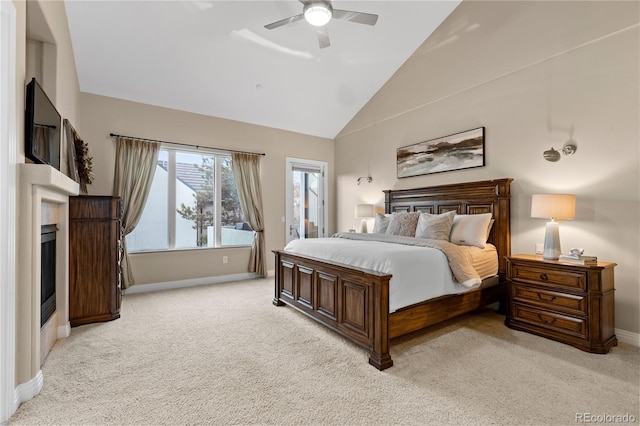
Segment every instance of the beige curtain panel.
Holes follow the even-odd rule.
[[[136,283],[129,262],[125,236],[134,230],[141,216],[149,194],[154,175],[159,153],[160,143],[121,137],[116,137],[116,153],[113,195],[121,197],[122,209],[122,227],[123,231],[122,240],[123,253],[122,262],[122,284],[125,289]]]
[[[265,245],[262,195],[260,179],[260,159],[262,155],[238,152],[232,152],[232,163],[233,171],[240,203],[246,219],[251,227],[254,231],[254,239],[251,251],[249,266],[249,271],[261,276],[266,276],[266,268]]]

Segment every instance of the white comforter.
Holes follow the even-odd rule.
[[[319,238],[311,239],[293,240],[283,250],[290,252],[374,270],[380,272],[392,274],[390,285],[390,312],[432,298],[448,294],[460,293],[476,287],[480,284],[480,280],[465,283],[466,287],[454,280],[446,255],[440,250],[435,248],[371,240],[357,240],[338,238]]]

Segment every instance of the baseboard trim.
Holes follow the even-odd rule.
[[[35,377],[29,381],[21,384],[16,387],[14,393],[14,404],[13,411],[15,412],[21,404],[25,402],[30,400],[40,393],[42,389],[43,385],[43,375],[42,370],[39,370]]]
[[[615,333],[618,340],[620,342],[632,345],[640,348],[640,334],[631,332],[625,330],[619,329],[615,329]]]
[[[67,323],[63,325],[58,327],[57,331],[57,335],[58,339],[63,339],[70,336],[71,330],[70,322],[67,322]]]
[[[131,294],[165,290],[204,285],[245,280],[258,278],[262,277],[254,273],[242,273],[229,275],[182,280],[176,281],[171,281],[156,283],[134,285],[126,289],[122,290],[122,294]]]

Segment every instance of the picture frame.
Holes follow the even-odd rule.
[[[75,142],[76,136],[76,132],[69,120],[65,118],[63,122],[67,152],[68,177],[69,177],[80,184],[80,180],[77,165]]]
[[[421,142],[403,147],[397,148],[397,177],[402,178],[485,166],[485,148],[484,127],[469,130]]]

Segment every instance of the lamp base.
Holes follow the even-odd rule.
[[[559,234],[559,223],[554,221],[549,221],[546,225],[545,240],[544,245],[543,258],[550,260],[558,260],[561,253],[560,241]]]
[[[360,232],[363,233],[368,233],[368,228],[367,219],[365,218],[364,217],[361,221],[361,227]]]

